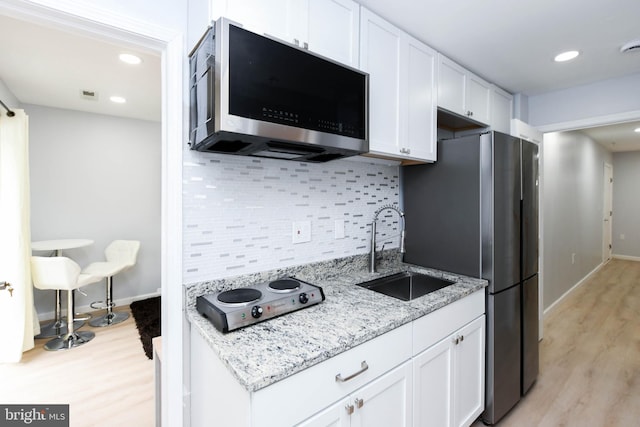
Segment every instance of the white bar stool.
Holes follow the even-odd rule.
[[[74,290],[82,286],[100,281],[102,277],[81,273],[81,269],[79,265],[72,260],[66,257],[44,257],[32,256],[31,261],[32,279],[35,287],[39,289],[62,290],[67,290],[67,320],[68,330],[66,334],[60,337],[56,337],[45,344],[44,348],[49,351],[70,349],[79,346],[88,342],[95,337],[95,333],[88,331],[76,332],[73,321],[74,311]]]
[[[116,305],[113,301],[113,276],[135,265],[140,245],[140,241],[130,240],[115,240],[105,248],[105,256],[107,261],[103,262],[95,262],[88,265],[83,271],[83,273],[106,278],[106,297],[105,301],[97,301],[92,303],[91,307],[95,309],[107,309],[107,314],[93,319],[89,322],[91,326],[98,327],[104,327],[119,323],[127,319],[130,315],[125,312],[114,312],[112,308]]]

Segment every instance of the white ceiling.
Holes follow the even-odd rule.
[[[116,43],[14,19],[0,15],[0,78],[21,103],[39,105],[154,121],[161,121],[161,78],[160,57],[156,54],[137,48],[126,47]],[[142,58],[142,63],[136,66],[125,64],[118,59],[119,53],[133,53]],[[123,104],[115,104],[108,99],[113,95],[123,96],[128,101]],[[80,97],[83,90],[95,92],[97,96],[91,100]]]
[[[627,42],[640,39],[640,0],[597,1],[593,0],[531,0],[525,1],[503,0],[356,0],[362,4],[477,74],[513,93],[521,93],[530,96],[569,87],[640,72],[640,48],[633,53],[620,54],[620,47]],[[161,112],[160,58],[154,53],[76,33],[66,32],[0,16],[0,78],[22,103],[33,104],[159,121]],[[624,129],[608,126],[603,130],[590,129],[586,132],[604,144],[617,141],[612,150],[640,149],[640,133],[625,137]],[[554,55],[566,49],[578,49],[582,54],[575,60],[561,65],[552,61]],[[136,53],[143,58],[142,66],[132,67],[117,61],[117,54],[124,51]],[[83,100],[79,95],[82,90],[96,91],[100,98],[96,101]],[[113,94],[124,96],[129,101],[123,105],[113,104],[107,99]],[[640,127],[640,122],[623,126]]]

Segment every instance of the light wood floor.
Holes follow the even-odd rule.
[[[124,323],[104,328],[92,328],[88,324],[80,329],[94,331],[96,336],[92,341],[80,347],[65,351],[49,352],[42,348],[48,339],[36,340],[36,348],[25,353],[20,364],[0,364],[0,404],[70,404],[70,427],[99,426],[118,427],[122,426],[149,427],[154,425],[154,363],[145,356],[133,318],[131,316]],[[127,306],[115,310],[129,311]]]
[[[544,320],[544,336],[540,348],[540,375],[535,385],[525,397],[498,425],[502,427],[545,426],[615,427],[640,426],[640,262],[614,260],[606,265],[553,309]],[[482,426],[481,422],[476,422],[473,427]]]

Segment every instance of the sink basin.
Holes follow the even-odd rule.
[[[397,298],[404,301],[408,301],[438,290],[448,286],[455,282],[415,272],[403,272],[379,278],[366,282],[357,285],[385,295]]]

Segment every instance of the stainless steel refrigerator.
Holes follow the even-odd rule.
[[[485,409],[481,419],[489,424],[495,424],[515,405],[534,383],[538,373],[539,358],[538,353],[538,147],[534,144],[496,131],[438,141],[438,160],[434,164],[402,166],[402,188],[406,227],[406,245],[405,262],[486,279],[490,282],[486,292],[487,324],[486,350]]]

